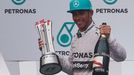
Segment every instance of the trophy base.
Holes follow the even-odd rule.
[[[57,73],[61,71],[62,68],[61,67],[58,56],[56,54],[52,53],[53,54],[46,54],[41,57],[40,62],[40,72],[43,74],[48,75],[52,75]]]

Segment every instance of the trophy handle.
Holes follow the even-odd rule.
[[[46,44],[45,42],[47,50],[45,51],[47,51],[46,54],[52,53],[56,53],[55,52],[52,40],[52,22],[49,20],[48,19],[45,23],[44,28],[45,38]]]
[[[35,24],[38,31],[39,37],[43,42],[44,44],[44,47],[43,45],[41,51],[42,53],[43,56],[46,52],[47,49],[46,46],[45,42],[46,43],[44,31],[44,27],[45,23],[44,19],[40,20],[42,21],[36,22],[36,24]]]

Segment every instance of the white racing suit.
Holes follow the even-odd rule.
[[[75,35],[72,41],[70,53],[70,55],[67,59],[62,56],[59,55],[60,62],[62,67],[62,70],[70,75],[92,75],[92,70],[91,68],[85,69],[73,69],[76,65],[79,68],[78,66],[80,66],[73,63],[74,62],[85,62],[89,61],[88,62],[92,61],[92,60],[94,53],[94,49],[97,42],[99,38],[100,34],[98,33],[98,29],[93,25],[95,24],[91,24],[87,29],[85,32],[81,32],[81,36],[82,35],[79,39],[77,36],[78,35]],[[121,61],[125,60],[126,58],[126,50],[118,43],[117,43],[115,39],[112,40],[109,36],[108,43],[109,41],[110,57],[113,59],[118,62]],[[88,68],[86,66],[86,64],[84,68]],[[92,65],[91,63],[90,67]]]

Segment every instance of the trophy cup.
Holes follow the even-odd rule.
[[[51,29],[52,23],[50,20],[45,21],[43,18],[42,20],[41,20],[38,22],[36,22],[36,26],[38,30],[39,35],[41,40],[43,41],[44,45],[41,50],[42,54],[41,58],[40,59],[40,73],[44,74],[45,75],[52,75],[57,73],[61,71],[61,67],[58,56],[55,54],[55,52],[52,40],[52,29],[51,31],[52,27]]]

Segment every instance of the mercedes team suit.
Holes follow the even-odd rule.
[[[87,29],[86,31],[82,32],[80,32],[80,36],[78,36],[78,34],[74,36],[73,41],[72,39],[70,54],[68,58],[64,58],[64,57],[59,55],[60,62],[62,66],[62,70],[70,75],[92,75],[92,70],[91,68],[85,69],[72,69],[77,65],[72,62],[85,62],[89,61],[89,62],[91,61],[92,63],[92,59],[94,54],[94,49],[96,44],[98,40],[100,35],[98,31],[99,31],[95,26],[93,22]],[[108,42],[109,43],[110,55],[111,58],[118,62],[123,61],[126,59],[126,50],[118,43],[117,42],[114,38],[112,41],[111,37],[109,37]],[[79,66],[78,64],[77,67]]]

